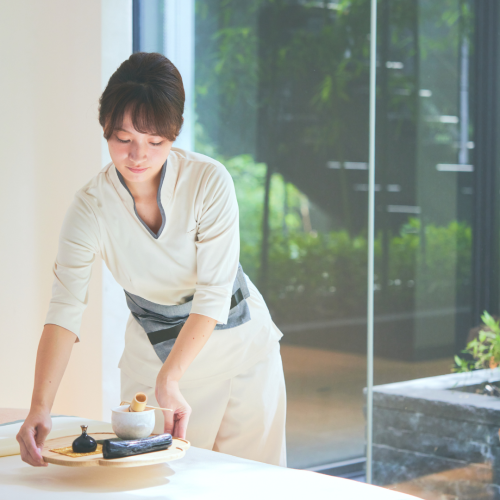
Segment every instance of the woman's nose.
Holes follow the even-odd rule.
[[[130,149],[129,152],[129,158],[135,162],[139,162],[143,161],[147,159],[147,147],[143,145],[139,144],[135,143],[137,144],[132,144]]]

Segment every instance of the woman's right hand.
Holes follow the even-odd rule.
[[[45,411],[30,410],[29,414],[17,435],[16,438],[20,446],[21,456],[23,461],[33,466],[40,467],[45,467],[49,465],[44,461],[41,454],[44,442],[52,427],[52,423],[50,413]]]
[[[159,377],[156,384],[155,395],[156,399],[160,406],[164,408],[170,408],[174,411],[164,411],[164,433],[168,433],[177,438],[185,439],[189,418],[191,413],[191,409],[187,402],[182,395],[179,389],[179,385],[177,381],[166,381]]]
[[[74,333],[57,325],[45,324],[38,348],[35,371],[35,381],[30,411],[16,438],[20,446],[21,457],[23,461],[33,466],[47,466],[48,464],[44,462],[41,453],[44,442],[52,427],[50,412],[61,380],[68,362],[76,337]]]

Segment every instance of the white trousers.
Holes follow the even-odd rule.
[[[274,465],[286,466],[285,422],[286,418],[286,394],[282,362],[277,342],[276,347],[249,369],[232,378],[219,382],[184,388],[180,385],[181,392],[192,409],[186,436],[193,446],[216,451],[239,457]],[[159,406],[155,398],[155,388],[146,386],[131,379],[121,370],[121,399],[130,401],[137,392],[144,392],[148,397],[148,403],[154,406]],[[163,434],[163,412],[155,411],[156,423],[154,432]]]

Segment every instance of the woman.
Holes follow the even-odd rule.
[[[88,301],[87,292],[93,260],[100,254],[117,282],[123,287],[131,314],[125,331],[125,349],[119,365],[121,372],[121,400],[129,400],[136,392],[145,391],[151,404],[175,410],[171,412],[157,412],[156,432],[166,432],[191,441],[193,445],[263,462],[285,466],[285,387],[279,347],[280,333],[273,323],[263,299],[239,265],[238,209],[232,180],[223,165],[208,157],[172,147],[181,129],[185,97],[181,77],[174,65],[161,54],[136,53],[121,65],[111,78],[100,100],[99,119],[107,141],[112,162],[77,193],[63,224],[54,271],[53,293],[37,356],[34,388],[30,412],[18,435],[23,461],[35,466],[45,466],[40,454],[43,443],[51,428],[50,411],[74,343],[79,341],[81,317]]]

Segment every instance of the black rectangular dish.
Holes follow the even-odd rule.
[[[156,436],[135,440],[115,440],[111,439],[103,441],[103,458],[108,459],[120,458],[159,451],[168,449],[172,444],[172,436],[169,434],[162,434]]]

